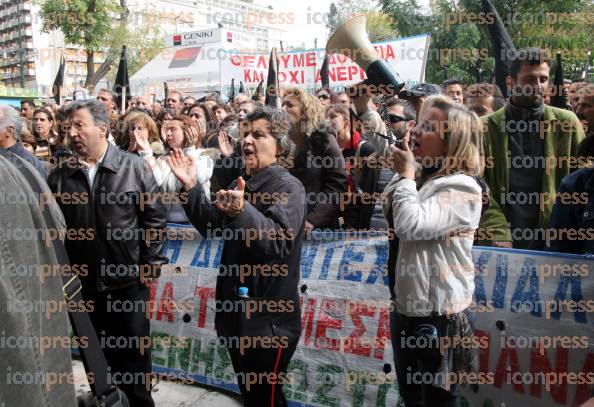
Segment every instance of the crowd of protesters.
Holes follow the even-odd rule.
[[[464,314],[474,291],[473,273],[450,273],[443,279],[412,277],[400,271],[408,263],[421,270],[443,262],[453,269],[474,269],[470,250],[474,245],[593,254],[594,200],[589,198],[594,189],[594,85],[577,79],[567,87],[565,108],[550,107],[550,60],[537,48],[517,50],[507,82],[512,94],[507,100],[496,85],[489,83],[466,84],[452,77],[441,84],[420,83],[389,97],[372,94],[364,83],[340,91],[324,88],[312,93],[299,88],[281,88],[282,109],[264,107],[264,95],[237,94],[226,103],[216,92],[199,99],[171,89],[164,101],[149,102],[145,96],[133,97],[125,111],[119,111],[114,92],[99,89],[96,100],[76,101],[60,106],[51,103],[38,108],[30,101],[22,101],[20,115],[12,107],[0,107],[0,146],[31,163],[48,182],[54,193],[91,191],[100,168],[120,174],[106,182],[111,191],[132,194],[150,191],[173,195],[188,191],[190,202],[171,202],[136,214],[123,206],[95,208],[92,226],[100,230],[108,222],[121,228],[164,227],[166,223],[192,223],[201,233],[212,227],[255,228],[268,226],[293,228],[300,244],[284,246],[264,239],[252,249],[237,240],[223,251],[224,264],[253,263],[252,255],[266,257],[265,263],[284,262],[297,274],[301,243],[313,230],[354,231],[393,231],[388,262],[391,295],[396,304],[392,319],[392,335],[400,392],[407,405],[445,405],[455,405],[458,389],[407,385],[405,376],[411,365],[434,373],[442,368],[442,356],[428,352],[414,352],[400,347],[402,335],[412,335],[423,322],[437,327],[437,335],[466,335],[470,326]],[[231,353],[236,372],[248,372],[257,364],[277,358],[275,369],[286,370],[299,336],[299,312],[277,323],[291,335],[288,353],[253,353],[249,357]],[[105,302],[105,288],[116,289],[121,297],[147,300],[151,278],[144,279],[145,286],[131,285],[131,277],[91,281],[82,286],[87,296]],[[162,239],[147,248],[144,244],[99,247],[95,250],[118,255],[121,263],[158,265],[168,261],[159,254]],[[148,327],[141,314],[121,317],[126,330],[96,313],[95,326],[117,335],[148,335]],[[297,301],[297,276],[276,285],[254,280],[250,293]],[[150,357],[139,358],[133,352],[108,354],[108,360],[121,370],[145,371],[150,368]],[[286,192],[291,196],[289,207],[265,206],[243,196],[244,191]],[[282,391],[259,387],[257,396],[241,387],[249,406],[275,399],[273,405],[283,405]],[[61,205],[68,227],[87,226],[88,210],[78,212],[68,205]],[[150,396],[140,387],[123,389],[139,405],[150,405]],[[82,155],[92,160],[83,163],[85,178],[61,165]],[[85,256],[94,248],[71,240],[66,246],[74,256]],[[220,279],[216,298],[231,299],[238,290]],[[222,337],[232,330],[234,321],[217,317],[217,330]],[[428,306],[411,311],[404,300],[411,295]],[[402,148],[395,147],[393,140],[402,141]],[[127,162],[125,174],[118,171]]]
[[[564,164],[562,157],[575,157],[583,168],[594,147],[592,137],[584,138],[584,128],[591,137],[592,131],[592,85],[582,80],[573,81],[566,89],[566,110],[556,110],[550,107],[550,61],[538,56],[544,64],[523,64],[511,73],[511,88],[535,85],[545,94],[527,97],[513,95],[506,100],[497,86],[490,83],[465,84],[456,79],[448,79],[440,85],[421,83],[385,101],[369,92],[363,85],[339,91],[323,88],[312,95],[298,88],[281,89],[282,107],[289,115],[292,125],[291,134],[297,150],[285,163],[304,186],[308,197],[307,229],[385,229],[387,224],[381,213],[380,194],[394,173],[390,165],[369,165],[389,156],[386,124],[397,138],[402,139],[415,127],[424,100],[429,96],[443,94],[485,119],[487,165],[484,174],[492,199],[481,226],[484,233],[477,233],[477,240],[484,244],[506,247],[543,249],[557,193],[562,179],[578,167]],[[225,103],[217,93],[198,99],[177,90],[170,91],[165,101],[149,103],[145,96],[133,97],[125,112],[118,111],[115,94],[106,89],[99,89],[96,97],[105,107],[110,118],[109,141],[120,149],[141,156],[149,163],[160,189],[171,192],[176,190],[176,181],[165,158],[171,149],[180,148],[192,158],[201,184],[213,193],[225,187],[243,171],[240,137],[240,125],[250,113],[263,104],[263,95],[238,94]],[[5,141],[6,145],[41,167],[25,150],[44,162],[46,176],[56,163],[72,154],[64,112],[66,107],[53,103],[38,107],[26,99],[21,104],[20,143]],[[182,223],[189,221],[180,206],[172,205],[168,211],[168,221]],[[552,168],[541,168],[537,165],[512,165],[517,162],[543,162],[557,160]],[[519,131],[513,123],[526,120],[529,131]],[[501,132],[507,132],[510,141],[502,144]],[[529,198],[546,193],[545,202]],[[526,233],[525,228],[542,229],[542,233]],[[568,123],[556,128],[541,123]],[[387,109],[386,118],[379,116],[383,107]],[[559,203],[558,210],[567,210],[566,205]],[[544,130],[542,137],[529,137]],[[563,216],[553,216],[556,225]],[[521,197],[518,205],[513,204],[516,197]],[[372,194],[377,199],[364,199]]]

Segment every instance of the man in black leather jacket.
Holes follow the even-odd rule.
[[[83,296],[86,301],[94,301],[94,310],[90,314],[112,372],[113,380],[126,394],[132,406],[154,406],[150,391],[149,374],[151,370],[150,348],[141,350],[140,343],[150,339],[150,323],[146,316],[150,282],[160,275],[160,266],[169,260],[160,253],[165,235],[166,215],[153,174],[142,158],[122,151],[106,141],[110,122],[103,105],[94,99],[74,102],[66,110],[73,150],[78,154],[61,164],[49,176],[48,183],[64,215],[67,227],[65,243],[72,267],[77,269],[83,285]]]

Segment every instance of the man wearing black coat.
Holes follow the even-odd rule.
[[[66,110],[73,148],[79,155],[61,163],[49,176],[48,183],[63,212],[67,227],[65,246],[73,269],[79,267],[84,300],[94,302],[94,310],[90,315],[111,369],[112,379],[126,394],[132,406],[154,406],[150,391],[151,358],[150,349],[142,348],[150,338],[150,323],[146,316],[149,298],[149,283],[160,275],[160,267],[169,260],[160,254],[165,235],[166,219],[155,178],[141,157],[124,152],[107,142],[110,121],[103,105],[95,100],[84,100],[71,103]],[[131,308],[132,312],[123,312]]]

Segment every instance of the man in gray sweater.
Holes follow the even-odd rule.
[[[28,406],[59,407],[76,405],[73,382],[72,366],[66,308],[59,305],[64,302],[64,297],[58,263],[51,241],[44,240],[48,235],[48,228],[40,208],[39,195],[34,193],[19,168],[24,166],[32,174],[47,198],[52,194],[41,177],[29,163],[13,155],[10,161],[4,157],[12,153],[0,152],[0,249],[0,406]],[[56,202],[52,200],[46,207],[58,228],[65,228],[64,220]]]

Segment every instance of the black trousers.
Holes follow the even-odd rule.
[[[93,300],[95,304],[94,312],[89,313],[111,370],[112,383],[118,386],[127,396],[131,407],[154,407],[154,402],[151,395],[151,349],[144,348],[141,353],[140,342],[144,339],[146,345],[150,339],[150,322],[145,311],[148,309],[149,289],[139,282],[130,287],[106,292],[98,292],[91,290],[83,290],[84,300]]]
[[[245,348],[242,356],[238,347],[227,347],[244,401],[244,407],[287,407],[287,402],[282,390],[283,384],[287,380],[286,375],[288,366],[297,346],[298,337],[296,341],[290,341],[286,347],[268,348]]]
[[[406,407],[459,407],[459,390],[457,384],[452,384],[449,391],[427,383],[439,369],[442,357],[438,346],[415,346],[420,343],[415,341],[414,331],[421,324],[430,324],[436,327],[438,337],[444,336],[449,321],[446,316],[428,317],[408,317],[392,311],[390,318],[391,337],[394,355],[395,369],[398,382],[400,396],[403,400]]]

